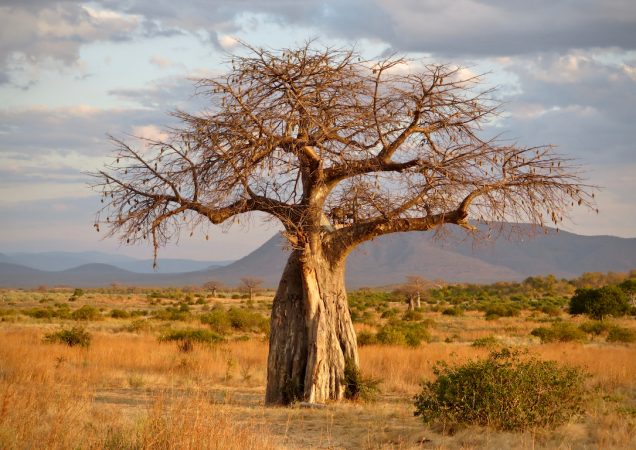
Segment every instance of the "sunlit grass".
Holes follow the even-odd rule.
[[[182,352],[176,342],[160,342],[159,337],[169,329],[204,327],[195,317],[182,323],[144,318],[111,319],[107,313],[115,308],[128,310],[162,308],[179,300],[166,301],[161,305],[149,305],[146,293],[114,294],[92,292],[71,303],[74,310],[87,303],[103,309],[104,320],[80,322],[94,337],[88,348],[46,343],[42,338],[47,333],[78,323],[72,320],[43,320],[16,314],[0,317],[0,428],[0,448],[108,448],[119,449],[142,448],[420,448],[421,440],[430,439],[425,448],[624,448],[636,447],[636,344],[608,344],[604,338],[593,338],[584,343],[541,344],[529,332],[549,318],[525,312],[519,316],[487,321],[480,312],[470,311],[462,316],[445,316],[437,312],[424,312],[433,341],[414,348],[404,346],[370,345],[359,348],[362,374],[381,380],[381,395],[376,403],[332,403],[322,410],[263,407],[268,347],[265,334],[248,333],[249,340],[239,340],[231,333],[224,342],[209,344],[195,343],[192,351]],[[592,400],[585,415],[551,432],[523,433],[501,433],[486,429],[461,429],[450,437],[426,426],[413,416],[412,396],[419,391],[421,380],[431,380],[436,360],[458,363],[487,356],[489,348],[471,346],[474,339],[495,335],[499,343],[527,351],[534,356],[584,368],[591,376],[588,383]],[[196,317],[215,303],[257,309],[266,315],[268,297],[261,298],[253,307],[237,299],[208,299],[208,304],[189,305]],[[18,311],[40,305],[38,297],[14,290],[0,307]],[[633,317],[614,321],[627,328],[636,328]],[[358,330],[376,331],[378,325],[356,324]],[[70,292],[47,294],[60,296],[50,303],[66,301]],[[561,318],[579,324],[585,319]],[[137,320],[148,326],[130,327]]]

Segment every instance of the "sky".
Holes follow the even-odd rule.
[[[106,135],[160,137],[165,127],[176,124],[168,113],[178,108],[194,111],[203,107],[204,98],[195,95],[195,79],[228,71],[228,55],[238,50],[237,41],[280,50],[314,39],[320,44],[355,48],[368,59],[394,54],[436,62],[461,65],[476,73],[486,73],[486,83],[495,87],[505,113],[496,123],[498,133],[523,145],[554,144],[560,153],[577,160],[586,172],[587,183],[600,186],[597,199],[600,214],[576,211],[564,229],[580,234],[636,237],[636,3],[632,0],[367,0],[137,0],[65,1],[43,0],[0,0],[0,252],[101,250],[141,257],[152,255],[149,246],[125,247],[94,232],[92,225],[100,200],[89,188],[86,172],[100,169],[114,149]],[[186,237],[160,251],[159,257],[179,257],[207,260],[240,258],[275,234],[277,225],[256,220],[231,230],[214,227],[207,242],[202,236]]]

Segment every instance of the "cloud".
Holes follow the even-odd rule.
[[[238,46],[239,45],[239,41],[235,37],[228,35],[222,35],[217,38],[219,46],[225,50],[229,50],[234,48]]]
[[[180,109],[199,110],[205,106],[206,100],[204,96],[197,95],[196,80],[214,75],[206,70],[195,70],[186,75],[184,74],[177,76],[166,77],[150,81],[144,87],[138,88],[123,88],[113,89],[109,91],[110,95],[142,107],[159,111],[163,111],[163,114],[176,109]]]
[[[151,64],[159,68],[164,69],[169,68],[174,65],[174,62],[170,60],[170,59],[154,55],[156,56],[151,57],[149,61]]]
[[[636,122],[636,82],[624,68],[624,64],[602,62],[591,54],[583,54],[577,51],[565,55],[547,54],[531,57],[514,59],[505,69],[517,77],[518,90],[504,99],[508,102],[505,107],[511,114],[502,124],[503,129],[510,129],[512,136],[519,136],[526,141],[532,139],[533,143],[554,143],[571,155],[585,158],[590,163],[636,162],[636,148],[629,137]]]
[[[464,0],[449,2],[402,0],[378,0],[378,5],[386,12],[386,40],[396,48],[409,51],[423,51],[449,55],[471,55],[475,56],[512,55],[542,51],[562,51],[575,48],[607,47],[636,48],[636,36],[633,32],[636,21],[636,6],[628,0],[579,0],[526,2],[522,0],[504,1]]]
[[[309,27],[330,36],[356,40],[362,39],[381,40],[399,51],[431,52],[443,55],[511,55],[544,51],[564,51],[575,48],[614,47],[625,49],[636,49],[636,6],[632,0],[539,0],[531,3],[526,0],[459,0],[451,2],[432,0],[305,0],[295,1],[283,0],[226,2],[195,0],[180,2],[142,0],[132,3],[110,0],[102,3],[114,9],[141,16],[168,29],[195,31],[212,31],[221,36],[241,29],[241,20],[248,14],[261,15],[283,26]]]
[[[0,69],[5,72],[25,65],[60,62],[66,65],[71,65],[77,63],[81,46],[89,42],[102,41],[119,41],[131,39],[131,34],[141,25],[139,17],[115,11],[88,6],[74,1],[37,2],[33,1],[20,2],[10,1],[0,5]]]
[[[539,0],[533,3],[522,0],[459,0],[452,2],[440,2],[436,0],[270,0],[266,2],[253,0],[230,2],[218,0],[191,0],[179,2],[164,0],[98,0],[91,2],[75,0],[5,0],[0,7],[0,85],[10,79],[22,86],[29,86],[23,68],[30,65],[52,64],[77,65],[82,46],[101,41],[121,41],[170,36],[188,33],[210,43],[220,50],[232,50],[236,45],[236,37],[252,31],[249,17],[275,24],[282,30],[291,27],[329,39],[340,38],[355,41],[368,40],[381,50],[387,47],[399,52],[424,52],[450,59],[491,56],[510,56],[540,52],[567,52],[573,49],[605,48],[636,49],[636,4],[630,0]],[[159,58],[152,61],[156,65],[166,69],[168,62]]]
[[[141,126],[153,123],[159,126],[169,121],[164,112],[137,108],[133,109],[103,109],[81,106],[58,108],[38,106],[18,109],[10,109],[0,110],[0,135],[2,139],[0,146],[0,155],[14,154],[29,158],[42,154],[53,152],[64,154],[75,152],[87,155],[96,155],[103,154],[108,145],[107,133],[118,134],[130,133],[135,126]]]
[[[166,138],[166,127],[177,125],[175,119],[166,112],[177,107],[187,110],[203,107],[204,97],[193,96],[194,88],[192,81],[177,77],[160,80],[141,90],[125,90],[119,95],[125,95],[135,105],[128,108],[101,108],[82,104],[66,107],[34,106],[10,109],[0,109],[0,204],[10,201],[77,195],[87,195],[86,184],[89,179],[83,172],[97,170],[114,150],[114,145],[109,141],[108,134],[128,140],[134,145],[142,145],[133,136],[155,139]],[[15,191],[15,195],[7,194]]]

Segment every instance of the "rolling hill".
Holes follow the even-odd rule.
[[[454,230],[447,240],[437,241],[431,233],[406,233],[389,235],[364,244],[352,252],[348,258],[346,278],[348,287],[377,286],[400,283],[407,275],[414,274],[430,279],[441,279],[451,282],[466,282],[481,283],[520,280],[532,275],[554,274],[559,277],[573,277],[589,271],[626,271],[636,268],[636,238],[623,238],[608,236],[582,236],[571,233],[550,231],[546,234],[540,234],[531,239],[506,239],[509,230],[504,227],[504,232],[494,241],[477,245],[461,231]],[[288,253],[283,237],[277,235],[245,257],[226,266],[182,273],[138,273],[109,265],[92,263],[57,272],[43,271],[10,262],[0,262],[0,287],[32,287],[40,285],[102,286],[117,283],[128,285],[161,286],[200,285],[214,278],[229,285],[238,285],[243,276],[258,277],[264,279],[264,286],[276,287]],[[530,234],[530,227],[522,227],[523,235]]]
[[[6,262],[25,266],[45,271],[60,271],[74,268],[83,265],[95,263],[108,264],[128,271],[140,273],[180,273],[205,270],[214,267],[218,267],[229,264],[234,261],[202,261],[196,260],[163,258],[159,260],[157,268],[153,269],[153,259],[139,259],[127,256],[96,251],[74,252],[54,251],[56,252],[42,252],[30,253],[24,252],[0,254],[0,262]]]

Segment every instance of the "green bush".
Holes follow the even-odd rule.
[[[216,343],[224,340],[224,338],[218,334],[206,329],[182,329],[180,330],[172,330],[162,334],[159,338],[159,342],[176,341],[185,341],[201,343]]]
[[[180,308],[172,307],[167,307],[164,309],[158,310],[153,312],[153,318],[155,319],[171,321],[183,321],[187,320],[190,316],[190,312],[180,310]]]
[[[499,352],[493,352],[487,359],[469,362],[463,365],[451,366],[439,361],[434,370],[436,380],[423,383],[423,389],[415,398],[415,416],[421,416],[425,423],[440,423],[447,431],[459,425],[473,425],[488,426],[499,430],[518,431],[540,428],[553,428],[567,421],[573,416],[583,412],[585,396],[584,382],[586,375],[581,369],[560,366],[554,361],[541,361],[534,359],[521,359],[517,354],[505,349]]]
[[[498,346],[500,343],[498,339],[494,336],[484,336],[486,337],[479,338],[474,341],[471,345],[474,347],[481,348],[490,348]]]
[[[128,318],[130,317],[130,313],[124,310],[118,309],[112,309],[110,313],[110,317],[113,318],[119,319],[124,318]]]
[[[22,313],[30,317],[40,319],[49,319],[57,317],[57,311],[51,308],[33,308],[28,310],[24,310]]]
[[[211,329],[213,331],[220,334],[225,334],[231,330],[232,324],[228,315],[227,311],[221,308],[214,308],[207,313],[200,316],[201,323],[208,325]]]
[[[398,310],[397,308],[393,308],[383,311],[380,317],[384,319],[388,319],[393,318],[397,316]]]
[[[373,378],[363,376],[358,366],[354,363],[350,361],[346,361],[344,373],[345,389],[345,398],[352,400],[357,400],[370,401],[375,400],[379,391],[379,385],[381,381]]]
[[[403,322],[401,323],[391,323],[382,327],[376,336],[378,343],[389,345],[405,345],[413,347],[417,347],[424,341],[430,340],[430,335],[424,324],[416,323]]]
[[[421,312],[413,310],[406,310],[402,316],[402,320],[409,321],[420,321],[424,319],[424,315]]]
[[[375,333],[366,331],[362,331],[357,334],[357,342],[358,346],[361,346],[377,344],[378,342],[377,338]]]
[[[456,307],[448,307],[450,308],[445,308],[442,312],[443,315],[452,316],[460,316],[464,314],[464,310],[462,308]]]
[[[562,312],[561,308],[551,305],[546,305],[541,307],[541,311],[551,317],[558,317]]]
[[[71,315],[72,319],[79,321],[84,321],[99,320],[103,318],[100,312],[96,307],[89,305],[85,305],[80,308],[74,311]]]
[[[611,327],[607,322],[599,321],[588,321],[578,326],[585,333],[593,335],[598,336],[604,333],[608,332]]]
[[[586,340],[586,333],[574,324],[566,322],[554,322],[551,327],[540,327],[532,330],[531,335],[535,336],[540,338],[542,343],[559,342],[580,342]]]
[[[43,337],[44,342],[65,344],[71,347],[77,346],[88,347],[91,342],[91,335],[82,327],[73,327],[70,329],[64,329],[51,333],[47,334]]]
[[[486,306],[484,310],[485,315],[486,319],[492,320],[501,317],[512,317],[517,316],[521,313],[519,307],[515,304],[503,304],[498,303],[492,304]]]
[[[236,308],[230,308],[227,313],[231,325],[233,329],[242,331],[261,332],[267,334],[269,333],[269,320],[261,315],[261,314],[244,309]]]
[[[576,290],[574,296],[570,299],[569,312],[574,315],[581,314],[585,314],[595,319],[602,320],[607,316],[621,317],[628,313],[629,309],[629,301],[627,296],[623,290],[616,286],[606,286],[596,289],[580,288]]]
[[[636,342],[636,330],[631,329],[617,326],[612,326],[609,330],[607,338],[607,342],[622,343],[631,343]]]

